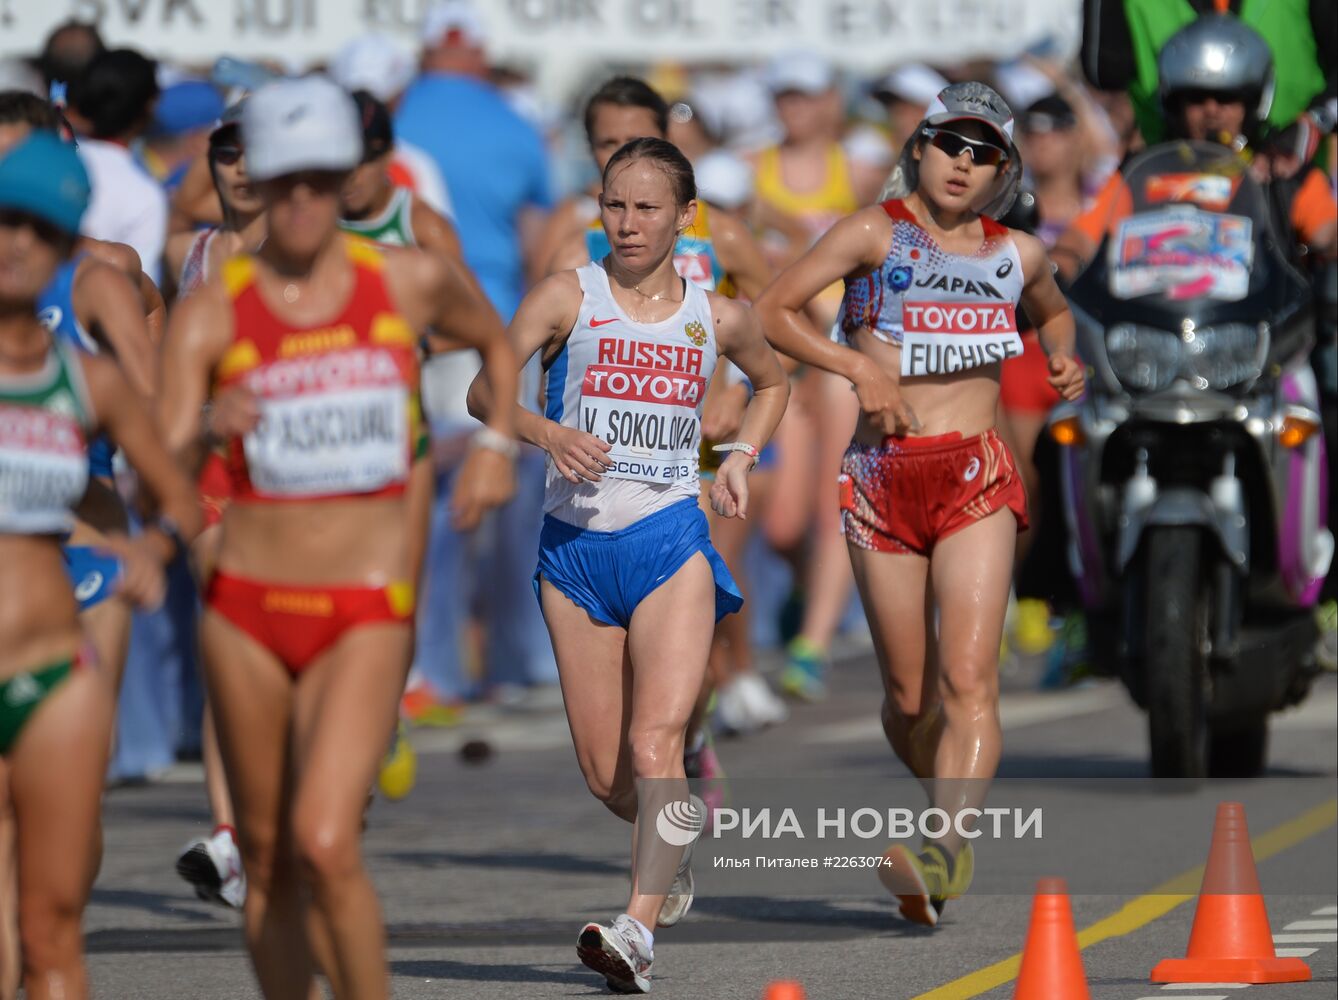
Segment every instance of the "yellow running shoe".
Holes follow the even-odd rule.
[[[1045,601],[1034,598],[1025,598],[1018,601],[1015,621],[1012,632],[1013,642],[1021,654],[1030,656],[1041,654],[1049,650],[1055,640],[1054,631],[1050,625],[1050,611]]]
[[[407,726],[401,721],[397,723],[395,736],[389,751],[383,759],[379,772],[378,785],[383,795],[390,801],[399,801],[406,797],[413,789],[416,779],[416,754],[407,737]]]
[[[414,726],[439,727],[449,727],[457,725],[463,717],[464,709],[459,702],[439,702],[433,693],[424,687],[414,687],[407,690],[401,700],[400,715]]]
[[[894,844],[885,851],[883,864],[878,870],[880,881],[898,899],[902,916],[908,920],[931,927],[936,926],[947,900],[960,897],[969,887],[974,873],[973,853],[969,844],[965,845],[955,859],[938,845],[930,843],[924,846],[918,854],[903,844]]]
[[[974,871],[974,856],[971,843],[967,842],[962,847],[952,861],[952,872],[947,887],[947,893],[943,899],[956,899],[963,895],[969,888],[973,879]]]

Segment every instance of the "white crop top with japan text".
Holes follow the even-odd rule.
[[[859,329],[867,329],[874,337],[902,347],[901,376],[947,375],[1004,361],[1023,352],[1015,314],[1024,284],[1021,260],[1007,227],[983,215],[984,241],[976,253],[965,255],[945,252],[919,224],[900,200],[891,200],[881,205],[892,221],[893,235],[889,252],[880,267],[867,276],[848,280],[838,323],[847,340]]]
[[[564,426],[581,428],[613,446],[604,458],[613,465],[599,483],[566,481],[549,459],[544,510],[562,521],[595,531],[617,531],[684,498],[696,498],[699,492],[698,463],[703,399],[718,358],[709,295],[691,282],[684,282],[684,300],[673,316],[656,323],[633,322],[615,301],[603,263],[591,262],[576,271],[584,295],[577,321],[561,352],[547,365],[545,416]]]

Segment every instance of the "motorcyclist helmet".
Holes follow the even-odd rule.
[[[1267,118],[1274,97],[1274,68],[1272,54],[1266,41],[1251,27],[1230,14],[1209,14],[1200,17],[1171,36],[1160,51],[1158,58],[1159,90],[1164,110],[1173,115],[1178,100],[1193,92],[1209,92],[1231,95],[1243,101],[1246,109],[1245,132],[1249,132]]]

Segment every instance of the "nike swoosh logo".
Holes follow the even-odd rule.
[[[590,328],[597,328],[617,321],[617,317],[602,320],[596,319],[592,317],[589,323]]]

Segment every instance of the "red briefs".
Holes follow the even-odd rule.
[[[1020,356],[1007,359],[1002,366],[1000,381],[1000,392],[1001,404],[1006,411],[1046,414],[1062,399],[1059,394],[1048,381],[1050,374],[1047,357],[1035,330],[1029,330],[1022,334],[1023,352]]]
[[[275,655],[295,677],[351,629],[361,625],[386,622],[408,623],[414,611],[414,588],[404,581],[380,588],[270,585],[215,572],[210,580],[204,597],[207,605]]]
[[[887,437],[881,445],[866,446],[853,441],[844,456],[839,481],[843,532],[849,544],[872,551],[929,556],[936,542],[1004,508],[1012,510],[1021,531],[1027,528],[1026,492],[1009,450],[993,429],[965,439],[958,433],[932,437]]]

